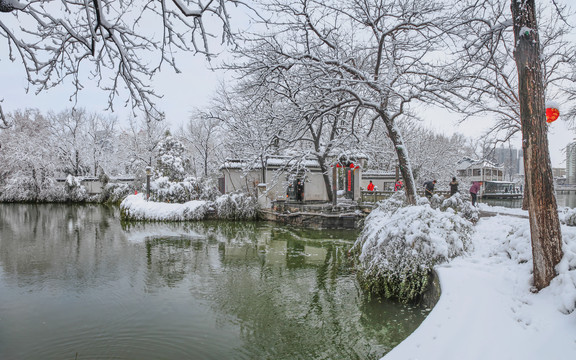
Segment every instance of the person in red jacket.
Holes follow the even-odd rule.
[[[477,200],[477,194],[480,188],[481,184],[480,182],[474,181],[469,191],[471,196],[472,204],[474,206],[476,206]]]
[[[374,191],[374,185],[372,181],[371,180],[367,187],[367,190],[370,191]]]

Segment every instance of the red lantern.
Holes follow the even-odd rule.
[[[560,114],[558,109],[553,107],[548,107],[550,108],[546,108],[546,113],[547,123],[552,123],[552,122],[557,120]]]
[[[338,168],[342,167],[340,163],[337,163],[336,166]]]
[[[351,167],[353,169],[355,166],[352,162],[350,165],[350,169]]]

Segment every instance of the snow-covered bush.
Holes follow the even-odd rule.
[[[71,175],[68,175],[64,184],[65,191],[66,195],[68,201],[76,202],[80,202],[85,201],[87,197],[87,193],[85,188],[81,184],[80,180],[78,178]]]
[[[133,194],[136,191],[132,185],[123,183],[107,183],[103,188],[100,197],[100,201],[104,203],[108,203],[117,204],[121,202],[125,198],[129,195]]]
[[[0,202],[64,202],[68,200],[63,184],[56,181],[50,178],[46,178],[41,182],[36,181],[34,178],[23,176],[14,176],[7,180],[6,184],[0,191]]]
[[[565,227],[562,232],[562,243],[563,258],[556,267],[557,276],[551,281],[550,286],[541,291],[552,293],[553,297],[557,302],[559,310],[564,313],[572,313],[576,308],[576,231]],[[500,250],[504,252],[506,257],[520,264],[525,263],[531,269],[533,259],[531,241],[531,236],[529,224],[520,224],[511,228]]]
[[[351,250],[356,256],[360,279],[365,289],[376,295],[396,299],[402,302],[416,302],[427,288],[434,266],[469,251],[473,224],[449,207],[445,211],[433,209],[425,199],[420,205],[406,207],[401,196],[395,196],[383,202],[366,218],[364,230]]]
[[[37,201],[40,193],[40,188],[32,178],[28,177],[13,177],[7,180],[6,186],[2,190],[0,197],[0,201],[5,202],[33,202]]]
[[[238,220],[246,220],[257,219],[259,212],[259,208],[257,200],[255,197],[242,193],[233,193],[229,194],[225,194],[219,197],[214,203],[217,215],[219,219]]]
[[[560,221],[568,226],[576,226],[576,209],[567,208],[560,212],[559,217]]]
[[[459,214],[466,219],[474,223],[478,221],[479,217],[479,213],[478,208],[474,206],[468,201],[464,201],[460,193],[457,193],[452,196],[444,200],[440,206],[441,211],[446,211],[449,207],[455,212]]]
[[[576,308],[576,234],[572,233],[571,236],[564,235],[562,249],[564,256],[556,268],[558,275],[551,281],[551,289],[556,292],[555,297],[559,302],[559,310],[565,313],[572,313]]]
[[[210,180],[199,180],[193,177],[186,178],[182,181],[176,182],[170,181],[168,177],[160,177],[151,182],[151,188],[150,199],[151,201],[175,203],[184,203],[193,200],[202,200],[213,201],[221,194],[219,192]],[[145,185],[143,190],[145,192]]]

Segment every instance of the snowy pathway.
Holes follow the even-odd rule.
[[[551,286],[537,294],[530,293],[531,261],[521,263],[530,258],[528,219],[501,215],[480,219],[473,240],[475,249],[472,255],[456,259],[449,264],[437,268],[442,288],[441,298],[433,310],[419,328],[407,339],[385,356],[383,360],[514,360],[539,359],[553,360],[576,359],[576,312],[566,316],[559,309],[562,296],[558,291],[563,288]],[[563,236],[574,236],[575,229],[563,227]]]

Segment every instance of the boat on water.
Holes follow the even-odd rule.
[[[480,197],[484,199],[518,199],[523,198],[523,193],[513,182],[499,181],[483,181],[482,191]]]

